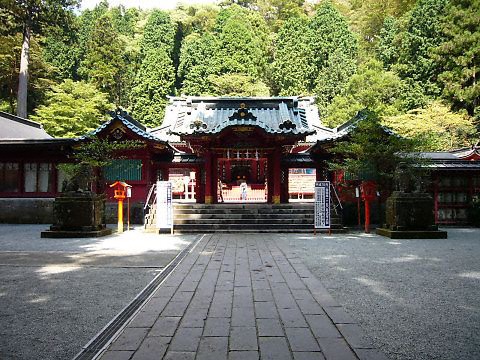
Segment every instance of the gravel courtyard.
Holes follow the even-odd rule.
[[[195,236],[172,237],[168,235],[145,234],[140,229],[102,238],[84,239],[40,239],[40,232],[48,227],[47,225],[10,225],[0,224],[0,359],[70,359],[147,285],[161,269],[171,261]]]
[[[280,235],[277,242],[293,246],[309,268],[323,283],[334,297],[358,322],[378,347],[391,359],[456,359],[479,359],[480,350],[480,229],[463,229],[447,228],[449,238],[442,240],[393,240],[371,234],[358,233],[326,236]]]
[[[480,229],[449,229],[449,238],[440,240],[393,240],[371,234],[355,233],[337,235],[281,234],[268,235],[270,239],[275,239],[281,250],[290,245],[327,288],[332,296],[347,310],[380,349],[391,359],[477,359],[480,348]],[[98,239],[41,239],[39,233],[46,225],[0,225],[0,359],[70,359],[128,303],[182,249],[196,237],[144,234],[140,230]]]

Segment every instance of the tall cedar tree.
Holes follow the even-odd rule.
[[[350,29],[346,20],[332,4],[331,2],[327,1],[321,4],[311,21],[310,25],[311,31],[311,38],[308,44],[313,52],[313,62],[317,76],[315,80],[315,91],[319,100],[320,109],[325,113],[325,109],[333,99],[335,95],[342,93],[349,78],[355,72],[356,68],[357,48],[358,48],[357,39]],[[336,73],[325,74],[327,71]],[[340,66],[335,65],[338,61]]]
[[[313,81],[315,70],[313,63],[313,51],[309,45],[309,41],[311,36],[307,18],[301,17],[295,17],[286,21],[280,29],[278,33],[277,40],[275,44],[275,59],[273,63],[272,70],[273,80],[276,92],[283,96],[302,95],[306,95],[311,94],[313,87]]]
[[[440,71],[439,64],[432,58],[432,50],[440,44],[443,40],[441,24],[441,19],[444,14],[446,5],[449,0],[419,0],[414,8],[408,21],[407,27],[402,39],[403,46],[400,49],[400,57],[398,65],[395,68],[402,78],[410,78],[421,86],[426,94],[436,96],[440,93],[440,88],[438,84],[438,75]]]
[[[480,76],[480,0],[451,0],[446,10],[446,14],[441,23],[442,32],[445,40],[434,50],[436,60],[441,64],[442,68],[439,79],[443,85],[443,95],[452,102],[455,108],[467,110],[470,116],[475,116],[480,130],[480,86],[479,82]]]
[[[104,15],[97,20],[92,31],[90,39],[87,43],[87,47],[85,57],[81,64],[80,74],[86,77],[87,80],[92,83],[100,90],[109,94],[109,100],[120,106],[122,99],[122,75],[124,71],[125,63],[123,56],[123,52],[124,44],[119,37],[118,33],[113,27],[112,21],[108,15]]]
[[[31,33],[41,35],[51,26],[58,26],[72,20],[72,11],[78,4],[78,0],[52,0],[48,1],[38,0],[4,0],[0,9],[0,20],[10,16],[18,26],[22,26],[23,37],[20,60],[20,68],[18,80],[17,103],[17,115],[26,118],[27,114],[28,83],[29,73]]]
[[[162,11],[156,10],[151,13],[145,28],[144,35],[141,45],[142,62],[136,76],[135,84],[132,90],[133,116],[149,126],[157,126],[161,124],[167,100],[167,96],[174,95],[175,75],[175,70],[172,57],[174,48],[175,28],[168,14]]]

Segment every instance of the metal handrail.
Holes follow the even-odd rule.
[[[155,196],[153,200],[152,203],[155,203],[156,199],[156,193],[155,188],[156,190],[156,184],[154,183],[151,187],[147,196],[147,198],[144,206],[144,210],[146,210],[150,205],[150,201],[153,193]]]

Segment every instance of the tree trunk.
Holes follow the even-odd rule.
[[[21,54],[20,67],[18,88],[17,97],[17,116],[24,118],[27,118],[27,107],[28,85],[28,76],[29,56],[30,44],[31,30],[30,23],[27,21],[25,25],[23,37],[23,42]]]

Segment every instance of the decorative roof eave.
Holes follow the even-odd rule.
[[[117,120],[121,122],[128,129],[141,138],[145,140],[166,146],[170,151],[175,152],[175,150],[168,142],[157,137],[149,132],[147,132],[147,128],[135,120],[125,111],[118,109],[116,111],[111,113],[112,117],[111,119],[101,125],[96,129],[90,132],[85,135],[78,137],[73,140],[78,141],[87,141],[90,137],[95,136],[101,133],[110,126]]]
[[[262,130],[266,133],[270,135],[293,136],[306,136],[316,134],[315,130],[311,130],[303,128],[300,130],[291,129],[287,129],[275,130],[267,126],[259,126],[259,124],[245,122],[244,124],[232,124],[222,127],[218,130],[214,129],[209,130],[205,129],[202,129],[190,131],[170,131],[170,135],[171,134],[183,137],[197,137],[213,135],[217,135],[224,131],[232,128],[241,127],[254,127]]]

